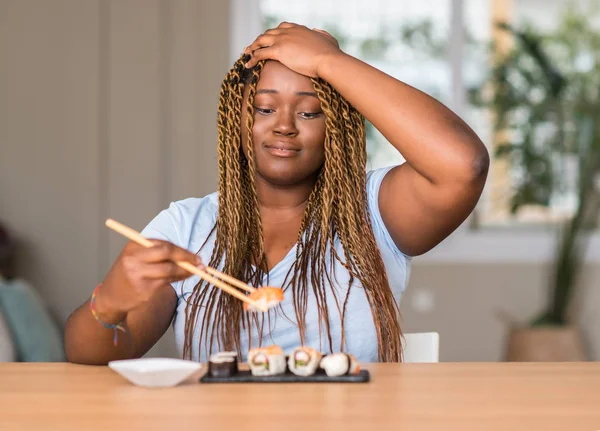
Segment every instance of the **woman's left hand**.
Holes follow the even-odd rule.
[[[252,55],[246,66],[250,68],[255,66],[260,60],[274,60],[278,61],[290,69],[300,74],[315,78],[319,77],[319,64],[329,55],[341,53],[338,42],[332,35],[325,31],[316,29],[311,30],[304,26],[283,22],[277,28],[268,30],[257,38],[254,42],[245,49],[243,53]]]

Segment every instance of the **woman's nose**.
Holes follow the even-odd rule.
[[[280,135],[291,137],[296,136],[298,132],[294,119],[293,113],[287,112],[284,109],[277,114],[277,118],[276,123],[274,129],[274,133]]]

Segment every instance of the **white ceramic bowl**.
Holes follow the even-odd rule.
[[[198,372],[203,366],[199,363],[186,360],[167,358],[142,358],[138,359],[111,361],[108,365],[111,369],[117,372],[133,384],[144,387],[172,387],[182,382]]]

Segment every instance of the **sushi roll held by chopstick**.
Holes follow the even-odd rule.
[[[288,358],[288,367],[291,372],[299,376],[309,376],[315,374],[322,357],[321,353],[309,347],[303,347],[305,346],[296,348]]]
[[[244,310],[249,311],[262,311],[265,309],[269,309],[274,307],[283,301],[284,297],[283,290],[280,288],[267,286],[265,287],[258,288],[249,295],[249,298],[254,301],[254,304],[244,303]]]
[[[284,353],[281,347],[274,345],[267,347],[250,349],[248,353],[248,363],[250,367],[252,375],[257,376],[271,376],[285,373],[286,369],[286,362]]]

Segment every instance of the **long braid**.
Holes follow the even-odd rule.
[[[380,251],[376,243],[368,210],[366,186],[366,138],[364,118],[327,83],[319,79],[312,79],[313,86],[319,98],[326,122],[325,159],[304,213],[297,241],[296,258],[283,286],[287,296],[291,293],[301,343],[305,341],[308,298],[312,291],[317,305],[320,334],[325,333],[330,350],[338,347],[343,350],[345,341],[345,317],[350,289],[357,279],[361,284],[370,307],[377,335],[379,361],[401,361],[399,309],[389,285]],[[209,265],[220,268],[226,273],[258,287],[267,272],[264,240],[255,184],[256,170],[252,137],[254,118],[253,105],[257,84],[264,61],[251,70],[244,69],[244,55],[226,76],[221,87],[218,112],[219,202],[218,217],[211,235],[215,234],[215,243]],[[271,313],[251,314],[243,312],[242,302],[201,280],[195,287],[187,302],[184,357],[192,358],[193,336],[201,307],[204,314],[200,327],[199,353],[203,346],[209,354],[215,347],[241,351],[241,331],[245,331],[251,344],[253,328],[257,329],[260,345],[265,316],[270,321]],[[342,324],[342,346],[333,346],[327,297],[334,298]],[[342,302],[338,300],[335,289],[336,281],[331,271],[336,261],[345,267],[350,275],[347,292]],[[241,124],[244,92],[248,89],[247,124]],[[241,133],[248,133],[247,159],[242,153]],[[337,240],[341,245],[343,256],[338,255],[335,250]]]
[[[248,155],[248,177],[251,195],[249,201],[254,219],[260,221],[261,219],[259,209],[255,180],[256,176],[256,170],[254,162],[254,152],[252,135],[252,131],[254,123],[254,101],[256,90],[256,86],[264,63],[262,63],[252,70],[252,75],[251,82],[249,87],[247,108],[246,125],[248,137],[247,139],[248,145],[247,151]],[[264,240],[261,223],[258,227],[257,232],[257,242],[253,244],[256,255],[254,257],[258,267],[266,271],[266,263],[264,251]]]

